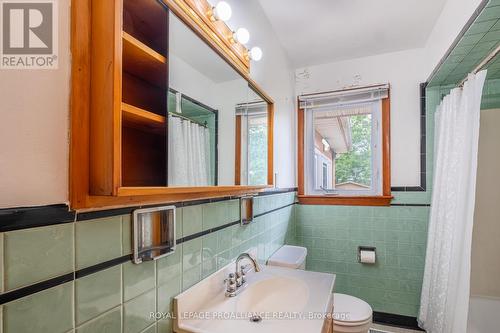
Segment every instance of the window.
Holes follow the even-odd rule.
[[[267,112],[253,115],[249,114],[247,122],[247,145],[246,149],[249,157],[246,160],[248,167],[248,185],[255,185],[266,184],[267,180],[267,134],[268,130],[267,121]]]
[[[389,120],[389,85],[376,86],[303,96],[299,96],[299,200],[304,203],[385,205],[390,203]]]
[[[236,145],[239,145],[236,154],[236,174],[235,184],[239,185],[243,184],[248,185],[260,185],[267,184],[268,180],[268,105],[263,102],[251,102],[238,105],[236,109]]]

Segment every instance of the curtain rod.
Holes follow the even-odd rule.
[[[206,124],[202,124],[187,117],[177,114],[178,113],[169,112],[170,115],[174,117],[177,117],[182,119],[193,123],[203,127],[208,128],[208,125]]]
[[[478,65],[477,65],[471,73],[471,74],[475,74],[481,70],[486,66],[497,56],[500,51],[500,46],[499,46],[494,50]],[[468,74],[461,82],[459,85],[459,87],[463,87],[463,86],[467,80]]]

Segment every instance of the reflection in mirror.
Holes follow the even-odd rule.
[[[235,145],[235,112],[237,104],[244,104],[248,101],[250,90],[246,80],[241,76],[201,39],[180,20],[174,14],[170,14],[169,33],[169,52],[168,137],[168,168],[167,172],[168,186],[199,186],[234,185],[235,173],[234,163]]]
[[[236,169],[239,170],[239,176],[236,177],[236,182],[240,185],[266,185],[268,182],[267,178],[268,156],[268,104],[256,93],[252,90],[250,90],[249,102],[237,105],[236,112],[236,140],[240,147],[236,157]]]
[[[168,98],[169,117],[169,147],[168,145],[169,156],[173,156],[168,161],[168,182],[170,186],[197,186],[217,185],[217,168],[216,164],[217,158],[217,135],[218,131],[217,126],[218,111],[190,97],[170,88]],[[190,156],[187,152],[191,152]]]

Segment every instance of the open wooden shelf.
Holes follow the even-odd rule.
[[[146,110],[159,115],[165,116],[167,111],[167,95],[166,90],[153,85],[124,71],[122,77],[122,102],[132,105],[138,108]]]
[[[123,67],[124,71],[162,88],[166,88],[167,84],[167,61],[166,57],[157,52],[131,35],[124,31],[122,32],[123,48]]]
[[[131,105],[126,103],[122,103],[122,119],[124,126],[135,128],[141,130],[152,132],[158,135],[166,135],[166,119],[165,117],[142,109]]]
[[[167,55],[168,49],[168,12],[159,0],[123,0],[123,30],[152,48],[163,55]]]
[[[123,126],[122,131],[122,158],[121,165],[122,175],[121,186],[140,187],[147,186],[167,186],[166,151],[166,146],[167,142],[165,136],[158,135],[153,131],[145,131],[133,127]]]

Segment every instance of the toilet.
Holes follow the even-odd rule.
[[[334,293],[334,307],[333,330],[336,333],[367,333],[369,330],[372,323],[372,309],[370,305],[364,301],[356,297],[344,294]]]
[[[268,260],[267,265],[272,266],[286,267],[288,268],[305,270],[306,264],[307,248],[303,247],[287,245],[284,245],[274,253]]]
[[[372,308],[368,303],[356,297],[344,294],[334,293],[334,306],[333,333],[367,333],[372,323]],[[306,265],[307,249],[303,247],[287,245],[284,245],[271,256],[268,260],[267,265],[272,266],[286,267],[293,269],[300,269],[304,270]]]

